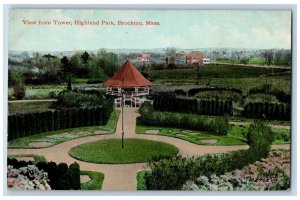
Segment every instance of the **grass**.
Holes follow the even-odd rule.
[[[241,89],[242,91],[245,96],[248,92],[251,87],[252,88],[260,86],[266,83],[266,78],[264,77],[258,77],[236,78],[215,78],[201,77],[199,80],[199,85],[197,86],[206,85],[210,85],[220,87],[227,87]],[[288,94],[292,93],[291,92],[291,77],[286,75],[281,75],[283,76],[276,76],[268,77],[267,79],[267,83],[277,85],[279,89],[285,90],[284,91]],[[194,84],[196,83],[196,79],[191,78],[187,79],[179,76],[179,77],[172,79],[156,79],[154,83],[161,84],[160,88],[161,87],[162,87],[166,88],[170,86],[169,85],[175,86],[176,85],[179,87],[183,85],[184,84]]]
[[[214,135],[210,133],[206,132],[201,132],[192,130],[173,128],[159,127],[145,126],[140,125],[136,126],[136,132],[139,134],[147,134],[146,131],[149,130],[159,130],[159,131],[158,135],[165,136],[173,137],[185,140],[190,142],[193,143],[201,145],[207,145],[212,146],[210,145],[219,146],[242,145],[246,145],[246,141],[241,138],[233,137],[230,135]],[[207,143],[202,141],[207,139],[213,139],[218,140],[218,142],[214,144]]]
[[[179,151],[175,146],[161,142],[148,140],[136,139],[124,139],[124,148],[121,147],[121,139],[107,139],[88,143],[84,144],[74,147],[69,151],[69,155],[79,160],[94,163],[117,164],[140,163],[145,162],[154,157],[161,156],[169,156],[176,155]]]
[[[8,103],[8,115],[15,114],[31,113],[34,112],[41,112],[51,110],[51,109],[47,108],[53,103],[51,102],[24,102],[20,103]]]
[[[25,155],[21,154],[23,155],[10,155],[7,157],[11,159],[15,158],[16,159],[22,157],[32,157],[34,158],[34,162],[33,163],[35,164],[39,162],[43,162],[47,163],[47,162],[46,158],[42,155],[28,154],[23,154]]]
[[[273,144],[289,144],[291,139],[291,131],[288,129],[271,128],[273,133],[274,133],[274,140]],[[231,126],[231,129],[229,134],[232,137],[243,140],[247,140],[246,139],[245,137],[248,130],[249,126],[241,126],[233,125],[235,126]]]
[[[80,171],[80,175],[85,175],[89,176],[91,180],[85,183],[81,183],[81,190],[101,190],[104,178],[104,174],[99,172],[87,171]]]
[[[220,78],[239,78],[258,77],[267,74],[285,72],[290,70],[284,69],[280,69],[260,68],[256,68],[244,66],[225,66],[219,65],[217,66],[211,65],[200,66],[200,73],[201,77]],[[190,69],[173,69],[157,70],[153,70],[148,72],[150,79],[155,79],[153,80],[160,79],[195,79],[197,76],[197,68],[194,68]]]
[[[42,133],[35,135],[30,136],[16,139],[9,142],[8,143],[8,147],[11,148],[38,148],[36,147],[32,147],[28,145],[29,143],[34,142],[49,142],[53,144],[52,146],[66,141],[83,137],[90,136],[94,136],[96,131],[102,130],[107,132],[102,134],[111,134],[115,132],[120,112],[119,110],[114,110],[111,115],[107,124],[103,126],[93,126],[87,127],[73,128],[54,131]]]
[[[244,126],[232,125],[228,134],[224,136],[214,135],[210,133],[191,130],[174,128],[158,127],[146,126],[138,125],[136,128],[136,132],[139,134],[147,134],[146,131],[149,130],[159,130],[158,135],[165,136],[173,137],[185,140],[195,144],[204,145],[224,146],[237,145],[246,145],[246,134],[248,130],[249,126]],[[274,134],[275,139],[273,144],[286,144],[290,143],[291,136],[290,133],[290,129],[271,128]],[[200,141],[206,139],[215,139],[219,141],[215,144],[211,144]]]
[[[138,172],[136,177],[137,181],[137,190],[147,190],[145,179],[145,176],[147,172],[146,170],[143,170]]]

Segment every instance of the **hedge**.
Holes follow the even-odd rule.
[[[152,105],[148,103],[143,103],[140,109],[141,116],[137,118],[137,123],[150,126],[159,126],[172,127],[192,129],[196,130],[207,131],[220,135],[226,135],[230,127],[228,119],[225,117],[217,117],[213,118],[206,116],[201,116],[193,114],[174,113],[168,112],[161,112],[153,111]]]
[[[192,113],[202,115],[217,115],[215,116],[224,115],[232,115],[232,101],[216,100],[208,100],[192,98],[180,98],[172,96],[166,95],[159,95],[161,96],[156,95],[153,99],[153,106],[155,110],[164,111],[171,111],[187,113]]]
[[[8,116],[8,141],[15,139],[36,134],[44,132],[57,130],[69,128],[73,128],[85,126],[104,125],[106,124],[110,115],[113,110],[113,104],[107,104],[106,107],[111,106],[112,108],[95,107],[82,109],[82,108],[70,110],[59,110],[36,113],[17,114]]]
[[[37,162],[36,165],[38,169],[48,173],[49,184],[51,188],[51,190],[80,190],[80,167],[77,162],[73,163],[69,166],[65,163],[59,163],[58,165],[54,162],[48,162],[50,163],[42,162]],[[14,158],[12,159],[8,159],[7,161],[7,165],[10,165],[17,169],[28,165],[32,165],[35,164],[30,161],[26,162],[27,161],[19,161]]]
[[[243,115],[247,117],[256,118],[266,119],[277,120],[289,120],[291,116],[290,104],[284,103],[265,103],[261,102],[259,103],[253,103],[251,102],[245,105]]]
[[[234,92],[239,94],[242,95],[243,91],[239,89],[235,88],[218,87],[213,87],[209,88],[193,88],[189,89],[187,93],[189,97],[190,96],[194,96],[198,93],[200,92],[211,91],[217,91],[221,92],[226,91]]]

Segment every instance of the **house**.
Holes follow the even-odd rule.
[[[140,62],[149,62],[150,60],[150,54],[142,54],[141,56],[137,58],[137,61]]]
[[[211,60],[208,58],[203,58],[203,64],[205,65],[206,64],[210,64]]]
[[[204,63],[203,64],[204,54],[201,52],[197,51],[193,51],[187,54],[186,55],[186,64],[194,64],[203,65]]]

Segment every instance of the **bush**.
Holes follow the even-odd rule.
[[[180,190],[187,180],[195,181],[198,177],[203,176],[209,177],[214,174],[219,175],[238,169],[241,169],[249,164],[264,158],[268,155],[273,138],[269,127],[260,122],[255,122],[249,129],[248,136],[250,148],[246,150],[243,150],[220,154],[209,154],[195,158],[183,158],[179,156],[167,159],[156,161],[151,161],[147,163],[151,170],[145,176],[147,189],[152,190]]]
[[[262,93],[276,96],[277,99],[281,102],[286,103],[290,103],[291,101],[291,95],[286,93],[281,89],[278,88],[278,86],[271,84],[263,84],[263,85],[253,88],[252,87],[249,91],[249,94],[253,94]]]
[[[25,88],[21,86],[16,86],[18,87],[14,87],[14,91],[13,96],[14,97],[19,100],[23,99],[25,96]]]
[[[247,138],[247,140],[251,148],[255,150],[257,155],[258,155],[261,157],[266,157],[268,154],[271,147],[271,145],[274,140],[274,134],[269,126],[259,121],[255,121],[254,124],[251,124],[248,130],[248,132],[246,136]]]
[[[53,105],[51,106],[58,108],[78,108],[80,107],[85,108],[98,106],[102,106],[105,102],[105,98],[102,93],[102,95],[92,94],[87,93],[89,92],[75,91],[63,91],[58,94],[57,101],[53,103]]]
[[[58,165],[54,162],[48,162],[50,163],[43,162],[39,162],[35,165],[38,169],[48,173],[49,183],[51,187],[51,189],[58,190],[80,190],[80,169],[79,165],[75,162],[69,166],[65,163],[59,163]],[[29,162],[23,161],[19,161],[15,159],[8,159],[7,161],[8,165],[13,166],[13,167],[18,169],[19,168],[34,164],[30,161]]]
[[[8,69],[8,87],[17,87],[22,86],[24,82],[22,74],[18,72],[17,71],[12,69]]]

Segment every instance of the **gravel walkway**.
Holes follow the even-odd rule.
[[[84,143],[100,140],[114,138],[121,138],[121,131],[122,123],[120,115],[117,125],[117,128],[115,133],[111,135],[99,135],[71,140],[48,148],[38,149],[8,149],[8,155],[30,154],[43,155],[49,161],[53,161],[57,163],[63,162],[70,164],[76,161],[80,166],[81,170],[88,171],[95,171],[104,173],[105,176],[102,188],[104,190],[117,190],[121,191],[126,190],[136,190],[136,175],[138,171],[146,169],[146,163],[130,164],[97,164],[89,163],[77,160],[69,156],[68,152],[71,148]],[[124,108],[124,124],[125,138],[136,138],[154,140],[169,143],[175,146],[179,149],[179,153],[184,156],[202,155],[208,153],[216,153],[234,151],[248,148],[248,145],[232,146],[203,146],[194,144],[180,139],[163,136],[154,135],[136,134],[135,131],[136,118],[138,113],[136,108]],[[273,148],[282,148],[289,149],[291,145],[277,145]]]

